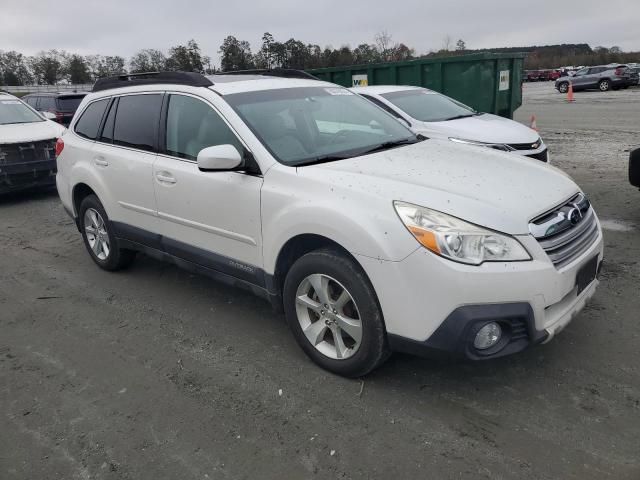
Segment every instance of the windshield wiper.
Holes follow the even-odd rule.
[[[292,166],[304,166],[343,160],[392,148],[403,145],[413,144],[428,139],[422,135],[418,134],[416,136],[401,140],[385,142],[374,147],[348,154],[344,153],[340,154],[330,154],[319,156],[294,163]]]
[[[300,161],[291,165],[296,167],[300,166],[304,166],[325,163],[351,158],[356,155],[336,154],[327,154],[329,155],[324,155]]]
[[[471,114],[464,114],[455,116],[453,117],[447,118],[443,121],[448,121],[466,118],[467,118],[478,115],[476,114],[478,113],[475,113]]]
[[[416,135],[418,136],[407,138],[402,140],[390,141],[382,143],[364,151],[359,152],[359,155],[363,155],[373,153],[390,149],[399,146],[417,143],[426,139],[427,138],[420,135]]]

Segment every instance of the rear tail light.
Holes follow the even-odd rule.
[[[55,145],[55,152],[57,158],[60,155],[64,148],[64,142],[62,138],[58,138]]]

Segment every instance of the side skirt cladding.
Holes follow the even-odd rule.
[[[202,274],[228,285],[242,288],[270,301],[274,307],[278,307],[280,296],[278,292],[273,290],[275,286],[271,275],[265,273],[263,269],[255,267],[225,256],[221,255],[120,222],[111,222],[120,247],[138,251],[159,260],[174,264],[179,267],[192,272]]]

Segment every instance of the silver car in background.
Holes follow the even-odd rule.
[[[613,89],[627,88],[638,83],[637,75],[627,65],[621,64],[612,64],[608,65],[585,67],[579,70],[571,77],[562,77],[555,81],[555,88],[561,93],[566,93],[569,88],[569,82],[571,82],[574,91],[592,89],[597,89],[604,92]]]

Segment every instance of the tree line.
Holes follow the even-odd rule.
[[[195,39],[173,47],[166,52],[156,49],[142,49],[128,59],[115,55],[82,55],[54,49],[27,56],[15,51],[0,51],[0,85],[56,84],[60,83],[81,84],[92,83],[98,78],[110,75],[156,71],[190,71],[209,74],[221,71],[280,68],[311,69],[417,59],[415,49],[401,42],[395,42],[389,32],[383,31],[375,35],[373,42],[360,44],[353,48],[347,45],[336,48],[329,46],[323,47],[291,38],[285,41],[278,41],[268,32],[264,33],[260,47],[254,53],[249,42],[230,35],[225,38],[219,48],[220,67],[212,65],[211,58],[204,54]],[[455,40],[448,34],[443,40],[440,48],[421,55],[417,58],[447,56],[483,52],[526,52],[525,69],[554,68],[571,65],[592,65],[618,62],[622,63],[640,61],[640,52],[624,52],[618,47],[591,47],[586,44],[568,44],[547,46],[515,47],[478,50],[470,50],[463,39]]]
[[[120,56],[89,55],[85,56],[56,49],[40,52],[30,57],[15,51],[0,51],[0,85],[57,84],[63,82],[73,84],[91,83],[102,76],[153,71],[190,71],[210,74],[219,71],[272,68],[283,68],[306,69],[377,62],[406,60],[414,58],[415,50],[402,43],[394,42],[390,34],[384,31],[376,35],[373,43],[363,43],[352,49],[347,45],[336,48],[328,46],[323,48],[316,44],[309,44],[293,38],[283,42],[276,40],[273,35],[267,32],[263,35],[261,47],[254,53],[248,41],[237,39],[234,35],[227,36],[219,47],[220,67],[213,66],[210,57],[204,54],[195,39],[186,44],[172,47],[166,53],[157,49],[142,49],[127,60]]]

